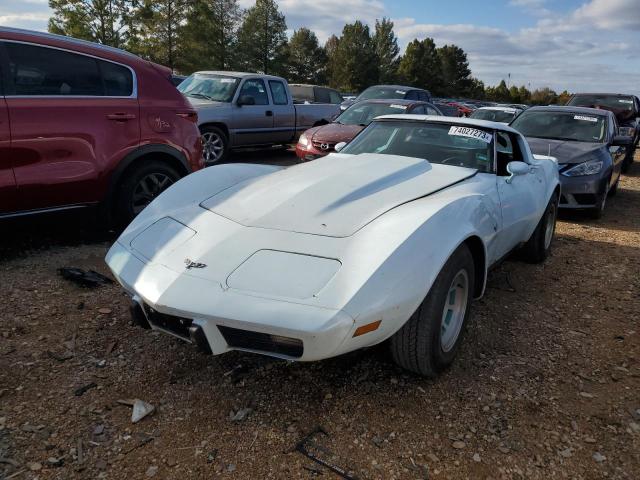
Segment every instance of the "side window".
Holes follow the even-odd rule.
[[[343,98],[340,94],[340,93],[334,90],[329,90],[330,102],[328,103],[335,104],[339,104],[343,102]]]
[[[425,114],[425,107],[421,105],[418,105],[409,112],[411,114],[420,115]]]
[[[288,99],[286,91],[283,82],[271,80],[269,83],[270,88],[273,101],[275,105],[284,105],[288,104]]]
[[[320,87],[316,87],[315,90],[315,101],[318,103],[330,103],[330,98],[328,89]]]
[[[17,95],[72,96],[102,96],[104,91],[97,60],[90,57],[50,48],[10,42],[5,42],[5,49],[9,64],[9,77],[13,84],[13,94]]]
[[[130,70],[126,67],[109,62],[99,60],[98,63],[104,84],[104,94],[107,96],[127,97],[133,95],[133,76]]]
[[[442,115],[435,108],[427,106],[426,108],[428,116],[429,115],[433,115],[438,116]]]
[[[419,99],[422,101],[429,101],[430,99],[426,92],[422,91],[420,91],[419,94]]]
[[[410,90],[405,96],[405,99],[412,100],[418,100],[419,98],[418,91],[414,90]]]
[[[245,95],[252,96],[255,100],[255,105],[268,105],[269,101],[264,82],[260,79],[250,79],[246,80],[242,87],[239,95],[241,96]]]
[[[509,174],[506,168],[507,164],[514,160],[514,147],[510,135],[504,132],[496,132],[496,142],[497,176],[508,176]]]

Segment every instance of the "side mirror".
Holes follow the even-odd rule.
[[[338,153],[347,145],[347,142],[340,142],[336,144],[334,148],[335,152]]]
[[[514,176],[520,176],[525,175],[529,173],[531,169],[530,165],[524,162],[518,161],[513,161],[508,163],[506,168],[510,176],[506,179],[506,183],[512,183]]]
[[[238,106],[249,105],[255,105],[255,99],[253,96],[249,95],[241,95],[238,100],[237,103]]]
[[[623,147],[631,145],[633,142],[633,138],[629,136],[620,135],[616,135],[613,139],[612,143],[610,144],[613,146],[618,146]]]

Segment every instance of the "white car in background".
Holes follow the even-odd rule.
[[[507,126],[492,122],[414,115],[396,115],[377,118],[341,151],[315,161],[287,168],[253,164],[229,164],[212,167],[188,176],[165,191],[132,222],[109,251],[106,260],[113,273],[135,301],[134,315],[139,324],[177,336],[214,354],[240,350],[300,361],[321,360],[389,340],[394,358],[402,366],[421,375],[433,376],[452,363],[458,349],[472,300],[483,295],[488,268],[520,246],[527,261],[543,262],[552,246],[559,193],[558,167],[550,157],[533,157],[522,135]]]
[[[469,118],[480,120],[484,120],[508,124],[512,122],[523,110],[511,107],[503,106],[492,106],[490,107],[481,107],[472,113]]]

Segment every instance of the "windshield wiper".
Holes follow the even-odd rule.
[[[185,95],[197,98],[203,98],[212,101],[214,101],[214,98],[210,96],[204,94],[198,93],[186,93]]]

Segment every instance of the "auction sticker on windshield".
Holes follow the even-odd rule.
[[[402,95],[406,94],[406,91],[398,90],[396,90],[395,93]]]
[[[494,137],[490,134],[482,130],[466,127],[455,126],[451,126],[449,131],[449,135],[466,137],[471,138],[478,139],[486,143],[490,143]]]
[[[575,115],[574,118],[574,120],[588,121],[591,122],[597,122],[598,120],[597,118],[593,117],[579,115]]]
[[[394,104],[391,104],[390,107],[391,108],[405,110],[407,109],[407,106]]]
[[[632,100],[620,99],[618,101],[619,103],[632,104],[633,104],[633,101]]]

